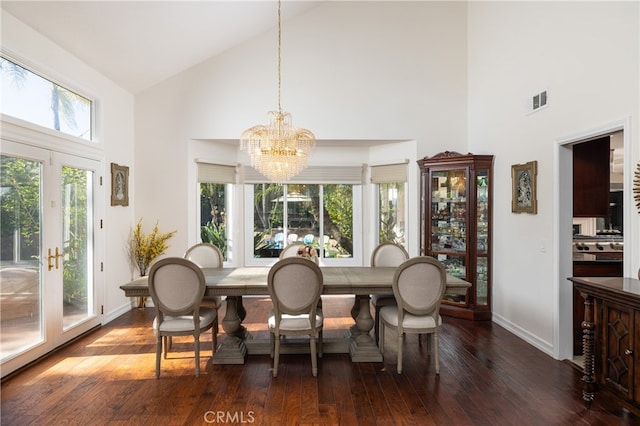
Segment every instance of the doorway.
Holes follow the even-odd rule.
[[[2,291],[0,305],[2,312],[0,323],[2,370],[3,376],[34,360],[75,337],[100,324],[101,319],[98,307],[103,302],[95,281],[96,207],[99,169],[101,165],[99,161],[5,140],[2,140],[1,166],[2,234],[0,269]]]
[[[621,154],[624,159],[630,158],[630,145],[629,141],[630,117],[600,127],[557,140],[556,161],[557,185],[555,193],[556,208],[554,213],[555,239],[554,244],[558,254],[555,261],[557,296],[556,319],[554,338],[555,358],[560,359],[573,359],[573,288],[567,278],[573,275],[573,148],[576,144],[619,132],[622,143]],[[623,274],[628,277],[630,273],[630,258],[626,249],[623,258]],[[628,183],[631,174],[629,160],[623,163],[624,181]],[[625,203],[623,210],[623,218],[630,218],[630,203]],[[625,235],[622,241],[629,247],[629,237]],[[626,184],[623,194],[628,194],[630,185]],[[625,199],[629,199],[629,195],[624,195]]]

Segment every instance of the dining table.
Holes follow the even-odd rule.
[[[332,339],[323,339],[323,352],[328,353],[349,353],[353,362],[382,362],[382,355],[375,339],[371,334],[374,324],[369,305],[371,294],[386,295],[393,295],[392,284],[397,267],[322,266],[323,284],[322,295],[354,295],[354,305],[350,313],[355,323],[344,333],[344,338]],[[268,296],[267,279],[270,267],[227,267],[223,268],[202,268],[206,283],[205,296],[226,296],[226,309],[222,324],[225,335],[215,352],[213,359],[213,364],[244,364],[247,354],[269,354],[271,349],[269,339],[254,339],[242,324],[246,314],[242,301],[243,296]],[[144,276],[120,286],[127,297],[149,297],[148,277]],[[471,284],[460,278],[447,274],[445,294],[465,295]],[[308,351],[308,345],[292,343],[283,348],[283,353]]]

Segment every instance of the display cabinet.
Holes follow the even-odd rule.
[[[441,314],[476,320],[491,320],[491,264],[492,182],[493,155],[464,154],[447,151],[417,161],[421,171],[421,231],[420,244],[421,254],[431,256],[443,262],[449,274],[470,282],[471,286],[464,294],[446,294],[441,305]]]

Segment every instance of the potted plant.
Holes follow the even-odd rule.
[[[142,218],[137,223],[135,227],[130,230],[128,241],[128,253],[132,266],[138,270],[140,276],[146,276],[152,264],[156,258],[165,253],[169,246],[166,242],[177,232],[176,230],[166,233],[160,233],[157,221],[150,234],[144,234],[142,227]],[[139,307],[144,307],[145,303],[145,298],[141,298],[138,302]]]

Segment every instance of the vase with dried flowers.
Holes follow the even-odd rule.
[[[312,261],[317,264],[319,263],[317,251],[316,250],[313,246],[309,245],[300,245],[300,246],[296,253],[298,257],[306,258],[307,259]]]
[[[142,219],[140,219],[134,228],[130,230],[128,245],[128,252],[132,265],[137,268],[141,276],[146,276],[153,261],[159,256],[165,253],[168,248],[167,241],[177,232],[176,230],[166,233],[160,233],[157,222],[149,235],[145,234],[142,229]]]

